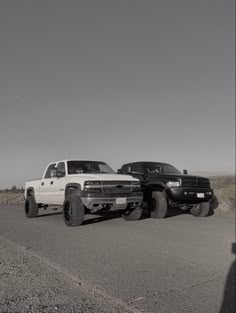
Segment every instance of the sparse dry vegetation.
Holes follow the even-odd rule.
[[[235,214],[236,198],[236,185],[235,176],[218,176],[216,177],[210,177],[211,182],[212,186],[214,189],[216,197],[216,202],[218,202],[218,205],[214,212],[217,214]]]
[[[235,181],[235,176],[219,176],[215,177],[210,177],[211,183],[214,189],[216,197],[214,201],[214,208],[215,214],[235,214],[236,198],[235,192],[236,188]],[[19,189],[14,186],[12,188],[0,191],[0,204],[24,204],[24,192],[23,188]]]
[[[21,188],[20,189],[15,186],[14,186],[10,189],[0,190],[0,203],[3,204],[20,204],[24,203],[24,190],[25,189]]]

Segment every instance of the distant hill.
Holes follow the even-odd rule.
[[[225,172],[219,172],[215,171],[217,172],[209,171],[196,171],[190,172],[189,170],[189,174],[193,175],[202,176],[209,177],[224,176],[233,176],[236,174],[232,172],[233,173]]]

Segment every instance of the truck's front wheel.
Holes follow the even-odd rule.
[[[138,208],[129,209],[124,213],[123,218],[128,221],[135,221],[140,219],[142,215],[142,211],[143,211],[141,207],[136,207]]]
[[[167,202],[165,195],[161,192],[159,191],[155,191],[153,192],[152,193],[152,201],[151,216],[152,218],[156,218],[158,219],[166,217],[167,213],[167,207],[168,209]]]
[[[63,210],[63,215],[64,221],[67,226],[77,226],[82,224],[84,220],[85,211],[84,206],[82,202],[78,196],[70,196],[65,200]]]
[[[208,202],[203,202],[199,204],[198,205],[191,208],[190,211],[191,214],[197,217],[207,217],[209,215],[210,209],[210,203]]]
[[[32,195],[28,195],[25,201],[25,214],[27,218],[33,218],[37,216],[39,209],[38,204],[37,204],[33,195],[32,193]]]

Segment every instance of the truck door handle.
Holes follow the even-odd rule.
[[[50,183],[52,186],[53,182],[53,181],[51,181]]]
[[[41,184],[43,187],[44,183],[44,182],[42,182]]]

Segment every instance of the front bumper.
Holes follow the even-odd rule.
[[[170,203],[172,202],[176,203],[187,204],[193,204],[210,201],[214,195],[214,193],[213,189],[209,188],[194,188],[180,187],[177,187],[173,188],[166,188],[165,191],[167,197]]]
[[[139,206],[143,200],[143,196],[142,192],[134,192],[136,193],[132,193],[130,196],[124,195],[110,195],[108,196],[104,194],[93,194],[91,193],[86,195],[82,195],[81,199],[83,203],[88,209],[92,209],[92,210],[96,209],[100,209],[107,205],[112,206],[124,207],[125,208],[129,205]]]

